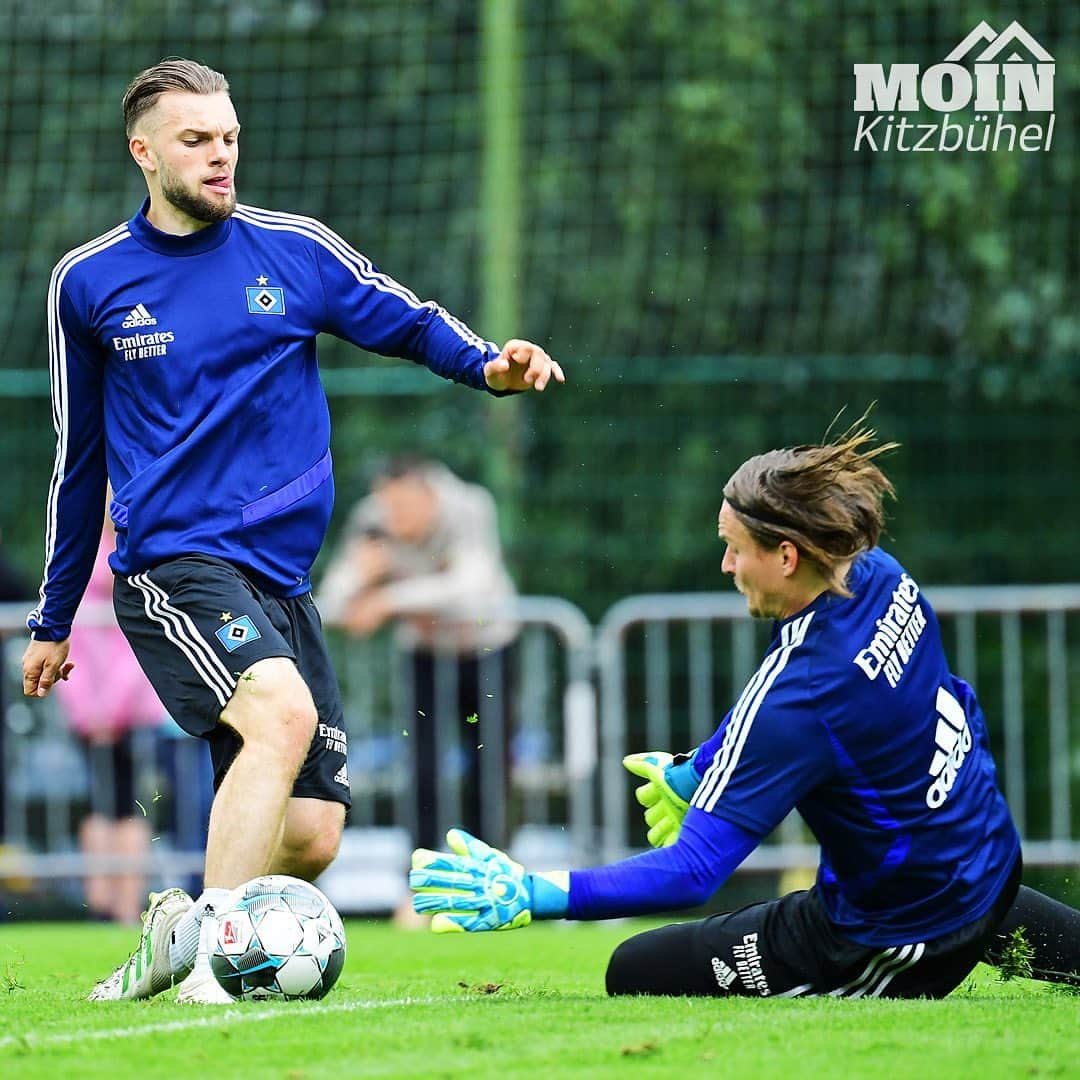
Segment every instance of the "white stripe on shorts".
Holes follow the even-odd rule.
[[[128,582],[143,594],[145,614],[162,628],[167,639],[177,646],[190,662],[194,670],[210,689],[224,710],[236,685],[236,681],[215,653],[212,645],[203,638],[188,615],[169,603],[169,596],[161,586],[151,580],[146,572],[127,577]]]
[[[889,965],[889,969],[871,991],[866,995],[872,997],[879,997],[895,976],[917,964],[925,951],[924,943],[905,946],[900,955]]]
[[[865,996],[879,997],[895,976],[915,965],[922,957],[925,951],[925,943],[915,943],[908,945],[888,948],[875,955],[857,978],[846,984],[829,992],[829,996],[839,996],[857,998]]]

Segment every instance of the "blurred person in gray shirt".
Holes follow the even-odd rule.
[[[518,627],[506,614],[516,591],[503,561],[494,498],[484,487],[463,481],[441,464],[410,456],[391,458],[376,469],[369,494],[354,507],[317,595],[324,621],[358,637],[371,635],[388,621],[397,621],[400,643],[405,647],[411,694],[404,727],[415,740],[417,844],[436,847],[440,840],[436,800],[440,770],[459,768],[465,821],[481,824],[485,797],[478,764],[486,736],[491,743],[493,723],[503,733],[496,745],[507,746],[510,726],[510,649]],[[456,733],[464,752],[456,765],[437,755],[437,729],[446,737]]]

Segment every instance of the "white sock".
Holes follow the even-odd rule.
[[[201,923],[208,907],[212,911],[223,904],[232,890],[222,888],[207,888],[172,930],[170,949],[170,964],[174,978],[178,980],[184,978],[193,968],[199,948]]]

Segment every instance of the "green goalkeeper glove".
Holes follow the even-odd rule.
[[[419,848],[413,852],[409,884],[416,894],[413,899],[414,910],[420,914],[433,914],[431,928],[434,933],[506,930],[527,926],[534,918],[557,918],[566,915],[570,876],[565,870],[542,874],[527,874],[521,865],[464,830],[451,829],[446,836],[453,853],[441,853]]]
[[[633,774],[648,781],[635,790],[635,798],[645,809],[644,818],[648,827],[647,838],[650,845],[657,848],[675,844],[691,799],[701,780],[693,766],[696,750],[691,754],[674,757],[667,752],[651,752],[629,755],[623,758],[623,766]]]

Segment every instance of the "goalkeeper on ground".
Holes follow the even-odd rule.
[[[944,997],[1017,926],[1024,926],[1036,975],[1080,982],[1080,913],[1022,886],[1020,840],[997,781],[982,713],[971,688],[948,671],[934,612],[911,576],[876,544],[883,525],[883,498],[894,490],[874,459],[894,445],[872,446],[873,432],[857,426],[832,443],[762,454],[745,462],[726,484],[719,518],[724,572],[732,575],[753,616],[775,619],[775,634],[760,666],[716,732],[691,755],[645,754],[626,759],[627,767],[647,781],[638,791],[655,851],[593,869],[532,874],[466,832],[450,832],[451,855],[417,850],[410,879],[416,911],[432,913],[434,931],[511,929],[544,918],[602,919],[702,905],[791,810],[797,808],[821,845],[820,868],[813,888],[721,915],[642,933],[619,945],[606,970],[608,992],[690,995]]]

